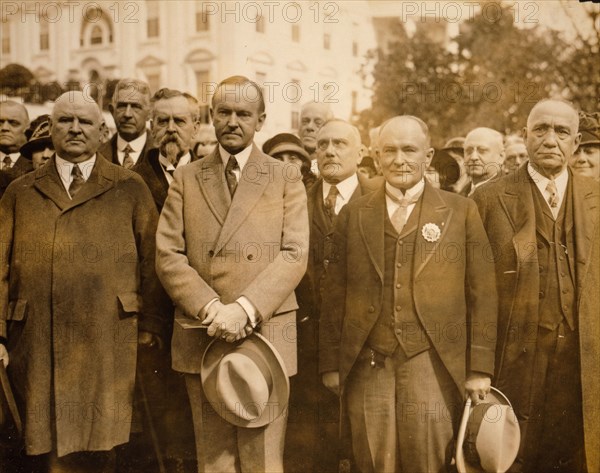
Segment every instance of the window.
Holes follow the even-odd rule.
[[[209,18],[205,10],[204,3],[201,3],[196,13],[196,31],[200,32],[209,31]]]
[[[353,57],[357,57],[358,55],[358,43],[355,41],[353,41],[352,44],[352,55]]]
[[[291,122],[290,129],[295,130],[299,129],[300,125],[300,112],[294,109],[291,113]]]
[[[45,19],[41,19],[40,24],[40,28],[39,47],[40,51],[45,51],[49,50],[49,26]]]
[[[263,98],[265,101],[265,103],[270,103],[270,99],[268,95],[269,91],[267,87],[265,90],[264,84],[267,80],[267,76],[266,73],[262,72],[256,72],[255,78],[255,82],[259,85],[263,93]]]
[[[323,37],[323,45],[324,49],[329,50],[331,49],[331,35],[327,33],[325,33]]]
[[[265,31],[265,20],[263,16],[262,15],[258,17],[256,23],[256,32],[260,33],[264,33]]]
[[[351,96],[351,109],[353,114],[357,113],[358,91],[352,91]]]
[[[205,103],[208,99],[209,92],[211,91],[210,79],[210,75],[208,70],[204,69],[200,69],[195,71],[196,83],[196,97],[200,104]]]
[[[157,0],[149,0],[146,2],[147,6],[147,38],[154,38],[159,37],[160,32],[159,17],[159,6]]]
[[[90,38],[90,44],[93,45],[97,45],[102,44],[103,40],[103,33],[101,27],[96,25],[92,28]]]
[[[300,26],[297,24],[292,24],[291,27],[291,31],[292,41],[295,42],[299,42],[300,40]]]

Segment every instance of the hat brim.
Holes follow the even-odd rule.
[[[255,332],[244,339],[234,343],[229,343],[219,339],[215,339],[209,344],[204,353],[201,366],[201,377],[204,394],[217,414],[230,423],[237,426],[249,428],[255,428],[262,427],[272,422],[287,410],[290,390],[289,380],[283,359],[271,343],[261,334]],[[272,378],[272,388],[267,405],[262,410],[260,415],[256,418],[249,420],[224,409],[223,403],[220,399],[217,387],[217,377],[219,364],[223,357],[234,350],[242,344],[252,344],[252,348],[263,357],[270,370]]]
[[[41,137],[43,138],[34,139],[27,142],[20,148],[20,154],[31,161],[33,152],[37,150],[45,147],[49,145],[50,148],[54,148],[50,137]]]
[[[297,154],[301,158],[307,161],[310,161],[310,158],[307,152],[302,148],[292,143],[279,143],[270,150],[268,154],[272,156],[281,153],[285,152],[289,152]]]
[[[485,473],[485,471],[479,467],[475,467],[467,462],[464,457],[463,448],[468,421],[472,410],[472,402],[470,398],[468,398],[465,404],[457,436],[456,445],[455,458],[456,466],[458,473]],[[486,402],[510,406],[512,407],[510,402],[506,396],[499,390],[497,388],[491,387],[490,393],[487,396]]]

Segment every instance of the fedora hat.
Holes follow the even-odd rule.
[[[228,422],[241,427],[256,428],[267,425],[287,410],[289,395],[289,381],[283,360],[271,343],[259,333],[253,333],[244,339],[234,343],[228,343],[216,338],[208,345],[203,356],[201,367],[201,377],[203,389],[206,397],[215,411]]]
[[[510,402],[502,392],[492,387],[484,402],[472,407],[470,398],[467,400],[457,437],[455,460],[458,473],[505,473],[513,463],[519,450],[520,442],[520,431],[517,419]]]

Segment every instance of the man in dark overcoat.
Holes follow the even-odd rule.
[[[522,432],[521,450],[512,470],[520,473],[600,471],[600,303],[599,216],[600,200],[598,183],[592,179],[574,174],[568,168],[568,164],[579,143],[578,114],[569,103],[546,99],[536,104],[530,112],[524,132],[529,160],[516,171],[477,191],[473,196],[479,208],[495,258],[499,304],[498,344],[496,360],[497,387],[508,396],[518,417]]]
[[[56,102],[51,117],[51,135],[56,153],[43,167],[11,183],[0,203],[0,357],[8,364],[9,374],[23,415],[25,451],[27,455],[49,457],[50,471],[83,467],[88,471],[106,471],[113,458],[111,449],[129,440],[138,341],[143,345],[156,343],[154,334],[161,333],[163,322],[159,304],[154,298],[159,284],[154,271],[154,238],[157,222],[157,213],[148,188],[137,174],[109,162],[98,154],[101,115],[97,105],[78,92],[63,94]],[[46,471],[38,466],[34,471]]]

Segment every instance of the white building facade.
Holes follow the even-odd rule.
[[[377,46],[368,4],[362,1],[304,1],[298,2],[276,1],[233,1],[211,2],[191,0],[99,1],[1,1],[1,5],[1,45],[0,68],[12,63],[24,64],[41,82],[77,80],[83,85],[123,77],[134,77],[147,81],[153,91],[161,87],[176,88],[191,93],[206,104],[216,83],[230,75],[246,75],[263,86],[267,103],[267,121],[258,141],[262,141],[275,133],[297,129],[300,106],[309,100],[329,101],[337,117],[349,119],[354,113],[370,106],[370,91],[364,87],[360,71],[366,51]]]

